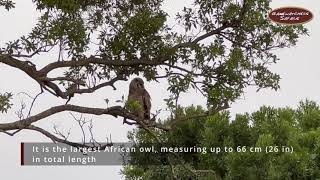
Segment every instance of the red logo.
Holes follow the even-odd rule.
[[[306,9],[298,7],[281,7],[283,8],[279,8],[272,10],[269,14],[269,19],[270,19],[274,22],[280,24],[290,25],[294,25],[306,23],[313,19],[313,13]]]

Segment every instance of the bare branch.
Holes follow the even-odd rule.
[[[70,114],[73,118],[78,124],[81,130],[83,138],[82,136],[82,140],[83,144],[86,144],[86,134],[84,128],[84,126],[88,121],[85,120],[85,118],[83,118],[83,114],[81,114],[80,118],[76,118],[71,112]]]
[[[69,141],[65,139],[58,138],[58,137],[43,129],[39,127],[32,125],[29,126],[25,128],[27,129],[39,132],[41,133],[52,140],[53,142],[57,142],[69,145],[75,147],[91,147],[85,144],[82,144],[74,142]]]
[[[67,140],[69,138],[70,134],[70,128],[67,134],[66,136],[65,133],[62,131],[58,129],[57,125],[54,125],[53,129],[54,127],[54,134],[55,134],[61,137],[65,140]]]
[[[0,130],[1,133],[4,133],[10,136],[13,136],[22,130],[23,129],[17,129],[19,130],[15,130],[15,131],[11,133],[7,131]]]
[[[37,98],[44,92],[42,88],[40,88],[41,90],[41,92],[39,93],[34,97],[29,110],[27,117],[30,117],[33,106]]]
[[[115,117],[121,116],[122,117],[126,117],[130,119],[136,119],[136,117],[120,106],[115,106],[104,109],[102,108],[92,108],[73,105],[61,105],[59,106],[55,106],[33,116],[13,122],[0,124],[0,129],[3,130],[11,130],[24,128],[32,124],[33,123],[43,119],[52,115],[58,113],[66,111],[76,112],[89,114],[98,115],[111,115]]]

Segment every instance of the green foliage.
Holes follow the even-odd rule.
[[[184,118],[189,117],[189,119],[175,124],[174,129],[168,132],[156,131],[156,133],[163,142],[162,146],[175,147],[207,147],[207,153],[175,153],[175,155],[169,153],[165,154],[160,153],[147,155],[147,153],[131,154],[135,163],[125,168],[123,172],[127,179],[134,179],[133,177],[145,179],[169,179],[175,175],[179,179],[246,179],[250,180],[261,179],[290,179],[294,180],[305,179],[316,179],[320,178],[320,129],[318,120],[320,113],[319,107],[315,102],[307,100],[301,103],[297,109],[285,108],[260,107],[260,110],[251,114],[237,115],[234,120],[231,120],[228,112],[223,112],[204,118],[197,119],[192,117],[203,114],[201,107],[197,107],[179,108],[177,114]],[[153,138],[146,132],[137,130],[128,137],[138,145],[141,141],[156,144]],[[200,173],[197,177],[187,169],[190,168],[195,172],[212,172],[212,174],[201,175]],[[210,147],[221,147],[221,153],[209,152]],[[158,160],[163,163],[156,166],[147,165]],[[225,152],[223,147],[230,147],[234,150],[231,152]],[[168,157],[173,163],[174,173],[168,162]],[[144,159],[141,162],[143,155],[152,157],[152,159]],[[186,167],[181,165],[186,163]]]
[[[0,94],[0,112],[2,113],[6,112],[5,113],[11,108],[12,104],[10,102],[11,97],[12,99],[12,94],[10,93],[3,93],[5,94]]]
[[[11,9],[15,7],[14,5],[16,4],[12,1],[10,0],[0,0],[0,8],[2,6],[6,7],[4,8],[9,11]]]
[[[320,126],[320,114],[318,113],[320,109],[318,105],[314,102],[310,101],[304,101],[306,102],[301,102],[298,111],[298,117],[299,121],[298,122],[303,130],[315,130],[319,128]]]
[[[139,101],[134,100],[130,100],[130,99],[124,104],[126,104],[126,108],[130,111],[143,111],[143,108]]]
[[[259,89],[264,88],[278,89],[280,77],[269,70],[270,64],[276,63],[278,59],[273,50],[281,48],[287,48],[296,45],[298,38],[309,34],[304,25],[286,26],[272,23],[266,16],[270,10],[270,0],[248,0],[244,1],[224,0],[194,0],[192,8],[185,7],[176,16],[179,28],[169,27],[168,22],[169,17],[162,7],[163,0],[32,0],[41,15],[29,34],[8,42],[0,50],[1,61],[8,65],[25,70],[14,63],[8,62],[8,58],[19,59],[24,57],[33,62],[32,56],[50,52],[55,49],[59,49],[59,58],[41,70],[28,65],[28,75],[35,79],[38,75],[45,76],[52,71],[63,72],[63,76],[50,79],[59,79],[59,85],[63,85],[66,92],[73,85],[83,85],[90,89],[104,87],[106,83],[116,81],[126,79],[133,75],[142,75],[149,81],[156,81],[160,78],[167,78],[168,82],[167,90],[171,93],[166,102],[173,115],[167,122],[174,128],[169,132],[153,130],[157,137],[168,145],[194,147],[199,146],[208,147],[228,147],[242,150],[247,152],[212,153],[184,153],[177,155],[161,153],[154,155],[133,154],[132,165],[128,165],[123,171],[129,178],[158,179],[214,179],[312,179],[319,178],[319,134],[320,118],[319,107],[316,103],[308,101],[301,103],[298,110],[264,107],[252,114],[238,115],[231,123],[229,114],[225,112],[205,117],[205,111],[200,107],[181,108],[177,103],[180,94],[186,92],[191,88],[199,90],[207,99],[207,109],[213,111],[239,98],[247,86],[255,86]],[[138,145],[142,143],[161,145],[147,133],[139,130],[129,133],[129,138]],[[10,102],[11,94],[0,94],[0,112],[6,112],[11,106]],[[249,153],[247,148],[271,146],[274,153]],[[131,111],[142,110],[141,104],[136,101],[128,101],[125,106]],[[14,2],[7,0],[0,0],[0,6],[4,6],[7,10],[14,8]],[[295,149],[293,154],[280,152],[283,146]],[[48,89],[55,91],[59,86],[52,80]],[[162,165],[147,166],[148,160]],[[198,172],[208,174],[201,177]],[[48,83],[40,82],[42,86]],[[76,66],[74,62],[80,62]]]
[[[285,26],[272,23],[266,16],[271,9],[269,0],[247,0],[242,2],[230,0],[195,0],[191,9],[186,7],[176,15],[177,24],[184,29],[168,26],[169,15],[162,9],[163,0],[85,0],[33,0],[36,9],[42,13],[38,22],[30,33],[10,42],[0,48],[0,54],[16,57],[24,56],[29,57],[36,54],[46,53],[54,49],[59,48],[61,55],[68,54],[61,60],[68,61],[73,61],[96,58],[100,60],[106,60],[107,64],[93,62],[82,65],[68,67],[64,73],[65,79],[71,79],[81,80],[92,79],[96,82],[107,81],[116,76],[127,78],[133,75],[142,75],[149,81],[155,81],[159,78],[167,77],[169,84],[167,88],[172,97],[176,97],[192,88],[200,90],[207,99],[208,107],[216,107],[226,102],[233,102],[242,95],[244,88],[253,85],[259,89],[266,88],[278,89],[280,77],[269,70],[269,65],[277,62],[278,58],[274,53],[274,49],[294,46],[301,36],[307,35],[307,30],[303,25],[291,26]],[[14,3],[10,1],[0,1],[0,5],[8,9],[12,8]],[[133,65],[125,65],[131,62],[140,62]],[[68,84],[64,79],[60,84]]]

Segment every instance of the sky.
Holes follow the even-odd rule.
[[[318,57],[319,47],[317,43],[320,39],[320,21],[319,17],[320,9],[320,1],[312,0],[273,0],[271,4],[273,8],[284,6],[294,6],[303,7],[314,13],[314,19],[305,25],[310,30],[310,36],[304,37],[300,39],[295,47],[288,49],[282,49],[276,52],[281,61],[271,67],[272,71],[280,74],[281,78],[280,84],[281,88],[277,91],[267,90],[262,90],[258,92],[253,88],[248,88],[243,96],[231,106],[230,110],[232,117],[237,113],[253,112],[259,109],[263,105],[268,105],[276,107],[296,107],[301,100],[308,99],[320,102],[320,85],[319,81],[320,77],[320,62]],[[20,166],[20,142],[47,142],[51,141],[37,132],[24,131],[12,137],[4,134],[0,134],[0,159],[1,179],[41,179],[52,180],[68,178],[82,180],[95,177],[113,180],[121,179],[121,175],[119,174],[120,166],[76,166],[34,167]],[[0,44],[16,39],[22,35],[27,34],[35,24],[39,14],[36,12],[31,0],[16,0],[16,8],[8,12],[2,9],[0,11],[1,33]],[[39,86],[31,78],[27,77],[24,73],[0,63],[0,92],[13,92],[15,96],[13,101],[14,105],[13,110],[7,114],[0,114],[0,122],[8,122],[16,120],[15,111],[20,108],[21,100],[30,103],[30,99],[25,95],[18,92],[26,92],[34,96],[39,90]],[[87,116],[88,120],[92,119],[94,122],[94,129],[97,140],[102,141],[111,135],[113,142],[125,142],[127,133],[133,127],[122,124],[122,119],[115,119],[108,116]],[[118,90],[114,91],[110,88],[104,88],[99,90],[93,95],[85,95],[77,96],[71,100],[70,104],[75,104],[93,107],[105,107],[107,106],[103,99],[109,98],[112,105],[116,105],[115,101],[128,93],[128,83],[117,83]],[[66,132],[71,128],[71,139],[80,141],[81,137],[79,135],[80,131],[72,117],[69,113],[61,113],[41,121],[36,124],[48,130],[53,130],[53,126],[55,125]],[[145,85],[152,98],[153,112],[157,109],[164,109],[165,105],[163,99],[168,95],[165,85],[165,81],[159,84],[155,83],[148,83]],[[55,105],[62,104],[61,100],[57,99],[51,95],[46,94],[38,99],[34,107],[33,112],[35,113]],[[165,0],[163,8],[171,17],[185,6],[190,6],[192,1],[188,0]],[[205,98],[199,98],[195,91],[191,91],[183,96],[181,100],[182,104],[190,104],[205,105]],[[57,56],[53,53],[40,58],[43,65],[51,59]]]

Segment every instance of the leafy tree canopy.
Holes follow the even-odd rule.
[[[41,86],[41,93],[48,92],[57,97],[67,100],[66,104],[52,107],[37,114],[33,114],[30,109],[29,114],[18,120],[10,123],[0,124],[0,132],[6,132],[14,130],[29,129],[41,132],[55,141],[67,143],[63,139],[59,139],[41,128],[32,124],[59,112],[68,111],[99,115],[110,115],[139,122],[137,118],[121,106],[113,106],[106,108],[93,108],[67,104],[72,97],[77,94],[93,93],[97,90],[106,87],[112,87],[116,90],[115,82],[126,81],[129,77],[139,75],[150,81],[156,81],[165,78],[170,82],[167,88],[172,95],[166,100],[169,108],[173,109],[178,106],[177,102],[180,94],[193,88],[198,90],[207,100],[207,112],[203,114],[210,114],[228,108],[229,104],[241,96],[245,88],[254,85],[257,89],[266,88],[278,89],[280,77],[269,69],[270,64],[276,63],[278,59],[273,50],[281,48],[291,47],[295,45],[299,37],[307,35],[307,31],[302,25],[288,26],[275,24],[268,20],[267,14],[270,10],[270,0],[194,0],[192,7],[184,7],[175,17],[169,17],[162,7],[163,0],[33,0],[36,9],[41,14],[31,32],[19,38],[0,46],[0,62],[4,64],[22,71]],[[6,112],[10,107],[9,94],[1,95],[0,106],[1,112]],[[11,0],[0,0],[0,5],[7,10],[14,8],[16,4]],[[43,59],[43,55],[56,52],[56,59]],[[173,27],[168,22],[170,18],[174,18],[176,23]]]
[[[162,0],[91,0],[87,1],[71,0],[33,0],[37,10],[41,12],[38,22],[30,33],[16,40],[11,41],[1,48],[0,55],[0,62],[19,68],[41,84],[54,95],[65,98],[74,93],[87,93],[92,91],[77,90],[70,92],[65,91],[72,84],[85,84],[88,78],[95,79],[96,83],[87,88],[94,90],[99,85],[106,86],[111,84],[102,84],[103,82],[113,80],[124,80],[131,75],[142,75],[148,80],[155,80],[166,77],[169,82],[169,90],[175,95],[186,91],[190,88],[199,88],[207,98],[208,106],[216,106],[222,103],[236,100],[247,86],[252,85],[262,88],[269,87],[275,89],[279,88],[279,76],[268,69],[268,65],[277,61],[276,55],[272,53],[272,49],[290,47],[297,42],[298,37],[307,33],[306,29],[301,26],[284,26],[271,23],[266,16],[270,9],[268,0],[258,1],[250,0],[236,1],[232,0],[222,1],[203,1],[195,0],[192,7],[184,7],[175,18],[179,28],[172,28],[167,24],[168,14],[161,9]],[[36,66],[36,62],[32,61],[32,57],[50,52],[53,48],[59,48],[60,52],[58,59],[41,69]],[[49,78],[48,73],[61,68],[67,68],[61,77]],[[8,9],[13,8],[15,4],[10,1],[1,1],[0,5]],[[24,67],[20,67],[24,61],[20,60],[23,56],[29,58],[31,63]]]
[[[176,125],[175,131],[165,132],[158,132],[157,135],[163,141],[159,146],[176,147],[207,147],[207,153],[172,153],[148,153],[131,153],[131,157],[132,161],[124,168],[123,172],[127,179],[141,178],[144,179],[211,179],[246,179],[250,180],[261,179],[290,179],[294,180],[303,179],[316,179],[320,177],[320,171],[319,167],[320,161],[320,126],[319,122],[320,118],[320,107],[314,102],[308,101],[301,102],[297,109],[287,108],[277,108],[262,106],[260,110],[251,114],[238,114],[232,122],[229,113],[225,111],[202,119],[194,118],[194,115],[201,114],[204,110],[200,107],[189,107],[180,109],[181,116],[191,118],[186,121],[181,121]],[[129,138],[138,146],[143,146],[149,143],[157,146],[150,134],[140,130],[135,130],[129,134]],[[209,152],[209,147],[232,147],[234,152],[225,152],[222,149],[220,153]],[[171,167],[167,157],[171,157]],[[264,152],[267,146],[269,153]],[[288,146],[290,150],[286,149]]]

